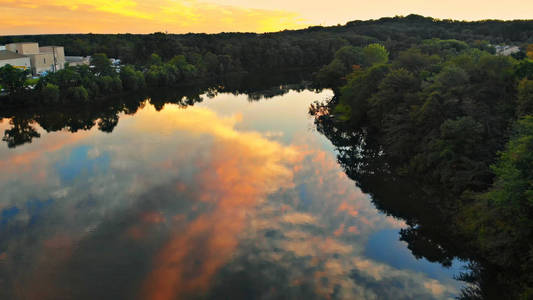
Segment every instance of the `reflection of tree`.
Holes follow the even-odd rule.
[[[178,88],[173,88],[150,90],[135,94],[129,94],[114,98],[79,106],[72,106],[64,105],[41,107],[37,106],[31,107],[5,109],[0,117],[12,118],[13,129],[6,130],[3,140],[7,142],[10,148],[30,142],[39,135],[29,124],[35,120],[42,128],[48,132],[60,131],[65,129],[71,132],[90,130],[96,125],[99,131],[111,133],[119,122],[119,117],[121,113],[132,115],[145,105],[147,98],[158,112],[168,103],[178,105],[184,108],[203,101],[203,94],[210,98],[220,93],[247,94],[251,100],[258,100],[284,94],[292,90],[301,90],[309,87],[305,80],[309,74],[293,73],[272,75],[267,73],[260,76],[250,76],[246,74],[236,74],[220,80],[220,82],[193,86],[182,86]]]
[[[388,215],[403,219],[407,223],[408,227],[400,231],[400,239],[406,242],[413,255],[418,258],[424,258],[432,262],[438,262],[445,266],[450,266],[453,259],[458,258],[465,260],[476,261],[471,267],[471,271],[458,278],[475,284],[472,289],[468,288],[463,291],[462,299],[495,299],[499,296],[506,298],[501,293],[506,290],[501,287],[502,283],[497,281],[498,273],[494,266],[484,263],[482,258],[478,257],[468,246],[469,241],[458,233],[451,220],[458,212],[457,201],[450,201],[454,197],[452,193],[441,186],[426,182],[403,175],[398,169],[398,163],[385,154],[379,140],[375,139],[376,134],[363,128],[354,128],[345,122],[337,122],[334,117],[328,114],[328,108],[318,105],[311,107],[311,113],[315,115],[315,122],[318,131],[325,135],[336,148],[338,161],[348,175],[364,193],[369,194],[376,208]],[[332,103],[337,100],[333,98]]]
[[[119,117],[116,115],[112,115],[108,116],[105,116],[101,118],[98,122],[98,129],[103,132],[111,133],[118,123]]]
[[[4,133],[3,141],[7,142],[9,148],[13,148],[17,146],[32,142],[33,138],[39,138],[40,134],[30,125],[30,120],[15,117],[11,119],[10,124],[12,125],[12,129],[6,129]]]

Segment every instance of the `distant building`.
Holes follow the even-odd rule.
[[[66,56],[65,59],[69,66],[78,66],[85,65],[89,66],[91,57],[89,56],[85,57],[81,56]]]
[[[520,52],[520,48],[517,46],[504,45],[504,46],[497,45],[495,46],[496,54],[505,56],[509,56],[515,53],[516,53]]]
[[[65,58],[64,47],[60,46],[42,46],[44,47],[39,47],[39,50],[41,54],[52,54],[54,60],[55,66],[53,67],[53,71],[61,70],[64,69],[66,60]]]
[[[35,75],[47,72],[54,72],[63,69],[65,64],[64,47],[54,46],[39,47],[39,43],[30,42],[28,43],[13,43],[5,45],[7,50],[21,55],[29,57],[31,65],[32,73]]]
[[[31,67],[31,62],[29,57],[9,51],[5,50],[0,50],[0,67],[2,67],[8,64],[16,68],[25,69],[30,69]]]
[[[7,50],[6,47],[7,46],[0,46],[0,51]]]
[[[30,42],[27,42],[23,43],[15,43],[7,44],[6,47],[7,50],[18,54],[25,55],[30,55],[39,54],[39,45],[38,43]]]
[[[121,60],[119,59],[113,58],[109,58],[110,61],[113,66],[120,66],[121,62]]]

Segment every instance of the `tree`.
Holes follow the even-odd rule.
[[[377,44],[370,44],[363,49],[364,63],[365,66],[371,66],[377,64],[382,64],[388,62],[389,54],[389,53],[383,45]]]
[[[67,92],[67,98],[73,101],[80,102],[87,102],[89,98],[87,90],[82,86],[77,86],[79,87],[72,87],[68,89],[67,88],[66,94]]]
[[[103,75],[113,75],[114,72],[110,61],[105,53],[97,53],[91,56],[91,63],[94,67],[94,71],[96,74]]]
[[[67,89],[71,87],[79,86],[81,83],[81,75],[77,72],[75,68],[68,67],[64,69],[48,75],[46,78],[48,81],[59,86],[61,90]]]
[[[152,53],[150,57],[149,64],[150,65],[161,65],[162,63],[162,59],[158,54],[154,53]]]
[[[533,115],[533,80],[523,79],[519,84],[518,88],[517,115],[520,116],[529,115]]]
[[[134,91],[143,88],[145,85],[143,73],[140,71],[136,71],[133,66],[128,65],[121,67],[120,74],[120,78],[122,82],[123,86],[124,89]]]
[[[60,90],[58,86],[54,84],[49,83],[44,87],[42,88],[41,93],[42,99],[47,103],[56,103],[59,101],[60,95]]]
[[[522,60],[517,64],[515,66],[515,72],[519,79],[526,78],[533,80],[533,60]]]
[[[469,76],[467,72],[461,68],[455,65],[451,65],[445,67],[436,77],[436,82],[440,84],[443,88],[452,88],[463,85],[468,83],[469,79]]]
[[[10,120],[10,124],[12,125],[12,129],[6,129],[4,132],[3,141],[7,142],[9,148],[13,148],[26,143],[31,143],[34,138],[39,138],[40,134],[30,125],[30,121],[24,118],[19,118],[15,117]]]
[[[28,74],[28,70],[21,70],[14,67],[8,64],[1,68],[0,69],[0,84],[6,88],[8,92],[11,96],[18,94],[24,90],[24,84]]]
[[[520,208],[516,212],[521,214],[530,211],[533,207],[533,173],[531,169],[533,165],[533,116],[526,116],[518,122],[517,130],[515,135],[508,144],[505,151],[501,155],[499,160],[492,168],[496,176],[494,187],[488,194],[489,198],[496,203],[509,205],[509,208]]]
[[[335,53],[335,58],[340,60],[344,65],[350,69],[355,65],[360,65],[363,63],[364,57],[363,49],[359,47],[347,46],[345,46],[341,48]]]
[[[203,59],[205,66],[207,72],[213,74],[219,74],[220,72],[220,65],[217,56],[211,52],[207,52],[204,56]]]
[[[528,57],[528,58],[533,60],[533,44],[529,44],[527,48],[526,53]]]

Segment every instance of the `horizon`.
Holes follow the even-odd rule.
[[[330,25],[310,24],[305,27],[293,29],[282,29],[275,31],[256,32],[250,31],[236,31],[204,32],[181,32],[183,33],[156,31],[143,33],[127,32],[112,32],[108,33],[90,32],[75,32],[53,33],[42,33],[20,34],[8,34],[0,35],[6,37],[11,36],[15,37],[20,36],[47,35],[84,35],[88,34],[101,35],[147,35],[160,33],[165,34],[176,35],[199,34],[206,34],[210,35],[223,34],[259,34],[278,33],[288,31],[293,31],[304,30],[315,27],[328,27],[345,26],[349,23],[354,22],[367,22],[376,21],[389,18],[405,18],[412,15],[420,16],[426,18],[430,18],[436,21],[445,21],[449,20],[457,22],[473,23],[480,22],[498,21],[503,22],[512,22],[527,21],[525,22],[533,21],[533,18],[529,19],[490,19],[468,20],[464,20],[448,18],[437,18],[425,15],[420,15],[412,13],[412,14],[389,16],[385,16],[373,19],[356,19],[350,20],[342,24]]]
[[[469,1],[452,0],[447,3],[442,3],[435,1],[409,0],[400,1],[381,0],[371,4],[362,5],[358,2],[343,0],[334,0],[327,3],[319,2],[304,3],[300,0],[287,3],[280,0],[266,1],[220,0],[149,0],[145,1],[133,0],[106,1],[100,0],[76,0],[72,1],[60,0],[19,0],[0,0],[0,8],[7,13],[0,21],[0,36],[60,34],[84,34],[88,33],[101,34],[147,34],[157,32],[165,32],[173,34],[202,33],[264,33],[303,29],[314,26],[335,26],[358,20],[365,21],[414,14],[441,20],[474,21],[497,20],[505,21],[520,20],[532,20],[533,2],[528,3],[518,0],[510,0],[506,2],[473,0]]]

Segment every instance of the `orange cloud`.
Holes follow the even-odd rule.
[[[212,33],[226,31],[244,31],[263,32],[302,28],[311,25],[330,25],[343,24],[348,21],[374,19],[414,13],[444,19],[476,20],[485,19],[529,19],[533,10],[533,2],[521,0],[509,0],[504,2],[495,0],[481,0],[463,1],[459,0],[439,1],[411,0],[396,1],[392,0],[381,0],[370,3],[350,0],[312,1],[295,0],[291,1],[279,0],[262,1],[254,0],[120,0],[113,1],[94,0],[0,0],[0,7],[2,14],[0,21],[0,35],[47,33],[125,33],[145,33],[168,30],[173,33],[200,32]]]
[[[290,166],[300,159],[298,152],[294,149],[269,140],[258,133],[236,131],[234,127],[240,117],[221,118],[211,111],[203,108],[193,107],[185,111],[173,106],[169,106],[159,113],[152,108],[147,109],[135,119],[138,130],[150,131],[155,130],[167,132],[184,130],[193,134],[212,136],[216,144],[198,177],[198,188],[202,193],[195,198],[214,207],[175,231],[172,237],[155,256],[154,265],[143,286],[140,298],[158,300],[183,298],[208,288],[215,273],[230,260],[239,243],[239,236],[247,227],[256,206],[263,202],[268,194],[278,189],[293,187],[293,176]],[[308,221],[308,216],[294,216],[289,220]],[[144,122],[144,118],[149,118],[151,122]]]
[[[359,214],[358,210],[356,210],[355,206],[351,205],[346,202],[344,202],[338,207],[337,212],[347,212],[350,216],[355,217]]]
[[[63,33],[115,33],[119,32],[148,33],[158,31],[168,31],[174,33],[199,32],[246,31],[263,32],[280,30],[290,28],[301,28],[306,26],[304,20],[296,13],[279,10],[243,8],[229,5],[208,3],[191,0],[176,1],[170,0],[122,0],[116,1],[94,0],[23,0],[19,1],[7,0],[0,0],[0,7],[4,13],[0,21],[0,34]]]
[[[334,236],[339,237],[337,236],[341,236],[344,232],[344,229],[345,225],[343,224],[342,223],[338,229],[334,231]]]

